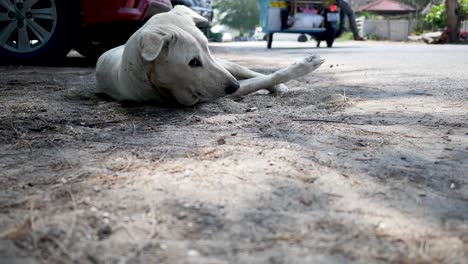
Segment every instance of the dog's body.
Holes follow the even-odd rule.
[[[235,96],[242,96],[261,89],[267,89],[275,93],[287,93],[287,88],[283,83],[308,73],[319,67],[324,62],[317,56],[310,56],[270,75],[263,75],[231,62],[214,59],[209,52],[207,39],[194,24],[207,21],[203,18],[185,6],[176,6],[172,11],[154,16],[141,28],[131,36],[125,45],[110,50],[102,55],[97,62],[96,76],[98,92],[106,94],[117,100],[122,101],[150,102],[160,104],[166,104],[176,102],[183,105],[190,106],[200,102],[211,100],[228,95]]]

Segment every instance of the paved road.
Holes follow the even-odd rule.
[[[468,45],[428,45],[421,43],[376,42],[372,41],[362,42],[336,42],[333,48],[315,48],[315,40],[304,43],[289,41],[278,41],[273,43],[273,49],[267,50],[265,42],[252,42],[213,44],[213,50],[228,59],[251,62],[254,66],[256,61],[272,60],[268,67],[272,69],[287,65],[291,61],[302,57],[306,54],[315,53],[320,55],[327,60],[316,74],[322,78],[326,76],[332,78],[342,84],[360,86],[376,90],[373,96],[379,96],[378,91],[383,91],[380,95],[405,90],[411,90],[415,93],[432,92],[440,93],[446,102],[435,101],[433,107],[440,107],[440,103],[450,105],[455,102],[464,103],[464,108],[459,110],[466,112],[466,103],[468,99]],[[450,88],[442,91],[438,88]]]

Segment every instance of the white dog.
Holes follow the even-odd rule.
[[[96,71],[97,85],[98,92],[106,94],[119,101],[149,102],[159,104],[166,104],[174,102],[187,106],[229,95],[237,97],[263,89],[267,89],[275,93],[287,93],[287,88],[283,83],[306,74],[318,68],[324,61],[318,56],[309,56],[287,67],[268,75],[263,75],[231,62],[219,60],[212,57],[208,48],[208,40],[196,26],[196,23],[207,23],[206,19],[184,6],[176,6],[172,11],[154,16],[129,38],[126,44],[108,51],[99,58]]]

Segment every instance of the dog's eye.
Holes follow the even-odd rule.
[[[189,66],[193,68],[198,67],[202,67],[202,64],[198,58],[193,58],[191,61],[190,59]]]

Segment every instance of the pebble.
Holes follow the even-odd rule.
[[[452,189],[452,190],[456,188],[456,186],[454,182],[453,181],[450,185],[450,189]]]
[[[188,251],[187,254],[188,256],[193,257],[197,257],[201,254],[197,251],[192,249]]]
[[[111,235],[112,233],[112,229],[109,225],[105,225],[100,228],[99,229],[97,233],[98,239],[101,240]]]

